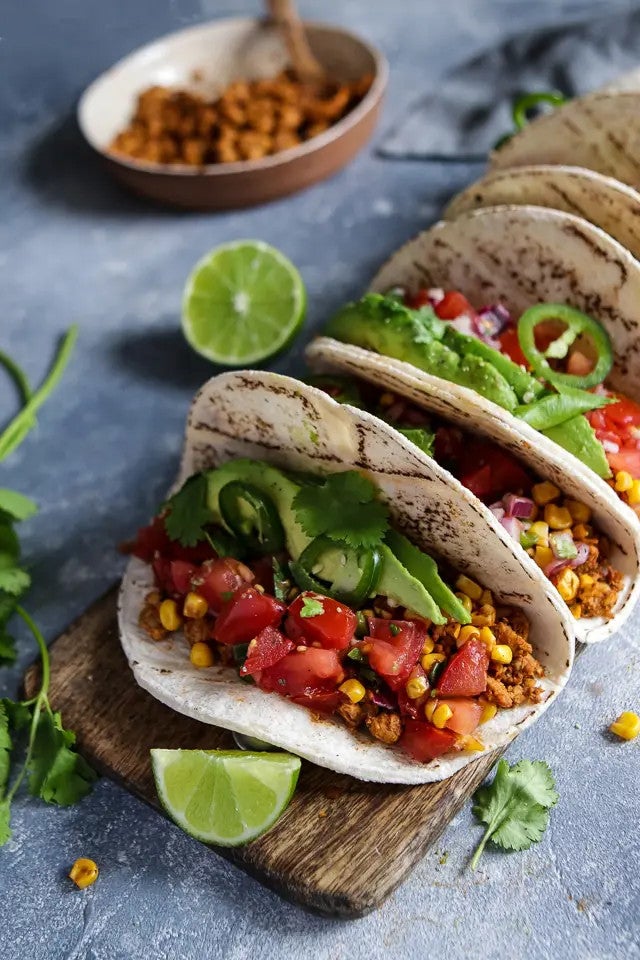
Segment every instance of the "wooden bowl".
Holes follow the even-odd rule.
[[[181,30],[140,48],[105,72],[86,89],[78,105],[78,125],[89,144],[101,155],[110,173],[135,193],[169,205],[195,209],[224,209],[250,206],[295,192],[335,173],[363,147],[375,128],[388,75],[388,66],[382,54],[354,35],[335,27],[315,23],[306,25],[310,45],[331,78],[348,82],[370,73],[374,78],[371,88],[360,103],[334,126],[297,146],[259,160],[213,164],[197,167],[140,162],[109,154],[108,147],[114,136],[129,124],[139,94],[153,84],[184,89],[214,98],[233,80],[272,77],[288,65],[288,56],[279,32],[272,22],[244,18],[226,19]]]

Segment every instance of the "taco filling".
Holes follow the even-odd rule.
[[[467,432],[389,391],[381,391],[367,382],[329,375],[311,378],[310,382],[324,390],[336,400],[364,408],[389,423],[451,473],[476,496],[485,503],[515,541],[525,549],[555,586],[576,619],[595,617],[612,619],[624,576],[609,563],[609,540],[593,525],[590,507],[563,494],[559,487],[545,478],[538,477],[507,450],[481,436]]]
[[[610,483],[620,497],[640,516],[640,404],[607,388],[606,379],[613,365],[612,347],[606,330],[593,318],[567,305],[542,303],[528,308],[516,322],[502,303],[475,309],[461,292],[425,288],[410,293],[396,288],[386,296],[370,294],[338,311],[324,332],[329,336],[407,362],[428,373],[469,388],[496,403],[561,446]]]
[[[156,587],[145,597],[138,624],[150,639],[161,642],[182,631],[194,668],[206,668],[216,663],[235,668],[240,678],[271,694],[283,696],[320,715],[332,715],[384,744],[396,745],[417,761],[426,762],[453,751],[482,751],[482,726],[500,710],[545,699],[540,681],[545,672],[528,641],[529,623],[522,611],[499,604],[500,583],[482,585],[439,564],[391,526],[388,511],[370,480],[353,470],[322,477],[289,474],[264,462],[239,459],[191,477],[126,549],[153,567]]]

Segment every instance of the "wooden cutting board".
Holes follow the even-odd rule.
[[[243,848],[215,850],[285,897],[323,914],[358,917],[380,906],[439,837],[442,831],[479,785],[500,753],[484,755],[444,782],[419,786],[368,784],[304,762],[296,793],[284,816],[269,833]],[[78,748],[94,767],[159,809],[149,761],[149,748],[234,748],[230,734],[174,713],[137,686],[119,644],[116,617],[117,586],[113,588],[76,620],[52,645],[51,704],[63,714],[65,725],[77,732]],[[24,680],[28,697],[36,690],[37,670],[32,667]]]

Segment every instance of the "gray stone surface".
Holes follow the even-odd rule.
[[[216,216],[159,211],[121,193],[101,173],[79,140],[71,117],[75,101],[85,84],[117,58],[155,35],[208,17],[256,10],[259,3],[174,0],[100,3],[96,0],[33,0],[3,5],[0,101],[0,287],[2,294],[0,345],[21,361],[36,381],[43,375],[57,335],[73,320],[81,324],[80,344],[62,385],[39,418],[39,429],[2,468],[1,486],[15,486],[39,500],[41,512],[24,526],[25,553],[35,575],[29,605],[50,639],[117,576],[123,563],[113,546],[147,518],[173,475],[189,398],[211,370],[184,347],[178,327],[180,292],[188,269],[205,250],[226,239],[255,235],[278,245],[298,263],[311,294],[307,336],[338,303],[359,291],[385,254],[436,216],[445,198],[477,173],[477,166],[383,162],[367,151],[339,176],[302,195],[251,211]],[[379,913],[351,923],[318,918],[280,900],[105,779],[80,806],[61,811],[24,798],[15,805],[13,841],[0,852],[0,955],[6,960],[129,960],[133,958],[267,958],[309,956],[321,960],[391,956],[578,958],[640,957],[638,745],[615,743],[602,731],[621,708],[638,707],[638,617],[615,642],[587,653],[577,663],[570,686],[554,709],[510,750],[509,757],[545,758],[557,773],[561,799],[542,844],[522,854],[487,853],[476,875],[464,868],[480,832],[467,806],[438,845]],[[382,3],[369,0],[303,0],[306,14],[356,27],[384,48],[392,63],[392,82],[384,124],[447,67],[508,32],[603,8],[600,3],[464,0]],[[93,856],[102,868],[98,884],[83,894],[72,889],[64,874],[77,855]],[[0,691],[15,694],[22,669],[33,657],[32,645],[21,635],[19,668],[2,674]],[[298,371],[302,342],[274,368]],[[3,383],[0,398],[4,418],[13,399]]]

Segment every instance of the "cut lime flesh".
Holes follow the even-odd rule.
[[[301,276],[292,263],[276,249],[261,241],[243,240],[218,246],[196,264],[186,283],[182,307],[182,324],[184,333],[192,348],[209,360],[227,366],[249,365],[268,358],[288,345],[302,327],[306,306],[306,293]]]
[[[300,769],[300,758],[284,753],[253,753],[245,751],[151,749],[151,762],[159,799],[170,818],[188,834],[204,842],[224,846],[236,846],[251,841],[272,827],[285,810],[294,792]]]

